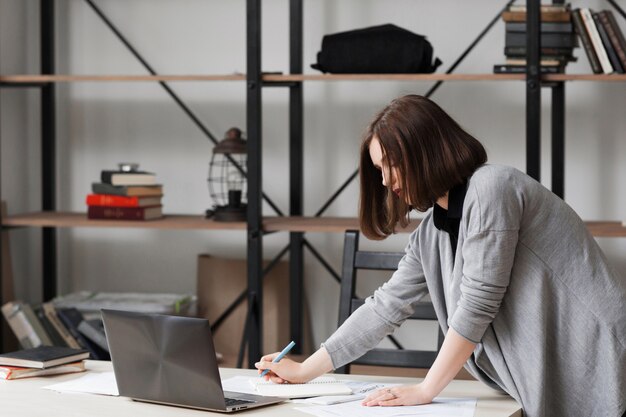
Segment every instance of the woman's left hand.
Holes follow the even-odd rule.
[[[406,385],[380,389],[369,395],[363,400],[362,405],[367,406],[403,406],[427,404],[433,401],[433,397],[426,392],[425,387],[421,384],[417,384],[413,385]]]

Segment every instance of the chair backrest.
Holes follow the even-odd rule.
[[[400,252],[371,252],[358,250],[359,236],[359,231],[347,231],[345,235],[341,282],[338,327],[342,324],[355,310],[363,304],[364,300],[357,297],[355,293],[357,274],[358,269],[395,271],[404,253]],[[373,349],[351,363],[356,364],[402,367],[413,368],[429,368],[434,361],[443,341],[443,334],[439,327],[437,351],[423,351],[404,349],[400,343],[391,335],[388,337],[397,349],[383,349],[379,348]],[[423,320],[437,320],[432,304],[428,302],[418,304],[413,315],[408,319]],[[339,368],[334,372],[341,373],[349,373],[350,364]]]

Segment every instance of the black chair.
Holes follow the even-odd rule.
[[[378,270],[395,271],[404,253],[398,252],[371,252],[358,250],[359,231],[346,231],[344,242],[344,251],[342,269],[338,327],[358,308],[364,304],[364,300],[359,298],[355,294],[357,270],[361,269],[368,270]],[[356,364],[412,368],[427,368],[431,367],[443,342],[443,334],[440,327],[436,351],[421,351],[405,349],[392,335],[387,336],[396,347],[396,349],[388,349],[376,348],[371,350],[351,363]],[[418,303],[413,315],[408,319],[421,320],[437,320],[434,310],[430,302]],[[350,372],[350,363],[335,370],[335,372],[344,374]]]

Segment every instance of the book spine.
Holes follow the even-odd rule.
[[[9,302],[2,306],[2,312],[9,326],[14,333],[19,342],[21,347],[25,349],[38,347],[42,345],[42,341],[31,326],[22,309],[21,303],[15,302]]]
[[[88,206],[88,219],[99,219],[122,220],[145,220],[145,211],[146,207],[115,207],[93,206]]]
[[[542,34],[549,33],[571,33],[573,29],[572,23],[554,22],[542,22],[540,25],[540,31]],[[508,32],[522,33],[526,33],[527,29],[527,25],[526,22],[505,22],[505,30]]]
[[[605,27],[602,23],[598,14],[594,13],[592,16],[597,29],[610,61],[611,65],[616,73],[620,73],[624,72],[618,57],[614,48],[613,47]]]
[[[551,48],[541,47],[540,52],[541,56],[550,56],[559,55],[572,57],[572,48],[565,48],[561,47],[557,48]],[[505,56],[515,56],[526,57],[526,45],[522,46],[505,46],[504,50]]]
[[[593,47],[588,31],[587,31],[581,16],[579,8],[572,12],[572,17],[575,28],[581,40],[582,44],[591,66],[592,70],[595,74],[603,73],[598,57]]]
[[[36,314],[46,332],[50,338],[53,346],[67,346],[65,341],[45,315],[45,313],[42,307],[40,307],[35,310]]]
[[[112,178],[114,174],[118,172],[118,171],[103,170],[102,172],[101,170],[101,182],[107,184],[112,185]]]
[[[618,68],[618,72],[623,73],[626,69],[626,50],[621,46],[618,31],[621,35],[618,25],[614,26],[609,17],[608,11],[602,11],[597,14],[602,25],[609,39],[612,49],[616,56],[617,60],[617,65],[614,65]]]
[[[541,34],[541,46],[547,48],[572,48],[577,46],[577,36],[573,33],[550,33],[546,34]],[[519,47],[526,46],[526,33],[516,32],[506,32],[505,37],[505,46]]]
[[[100,194],[124,196],[127,196],[127,187],[118,186],[118,187],[103,183],[92,183],[92,192],[95,194]]]
[[[49,336],[45,330],[42,324],[39,320],[37,316],[29,304],[23,303],[22,307],[26,318],[29,322],[32,328],[38,336],[44,346],[52,346],[53,344]]]
[[[78,327],[83,319],[81,313],[74,308],[69,308],[67,309],[59,309],[57,312],[59,318],[67,328],[72,335],[84,349],[87,349],[90,353],[92,359],[100,360],[107,359],[99,351],[95,349],[94,345],[88,340],[78,331]]]
[[[74,338],[65,326],[60,320],[57,315],[55,307],[50,303],[45,303],[41,305],[45,314],[49,321],[63,339],[69,348],[81,349],[82,348],[78,342]]]
[[[581,16],[591,40],[591,42],[598,57],[598,58],[604,74],[610,74],[614,71],[612,67],[605,49],[600,38],[599,34],[589,9],[585,8],[581,8],[580,11]]]
[[[83,320],[77,328],[79,332],[96,344],[105,351],[109,352],[108,343],[105,334],[93,326],[87,321]]]
[[[127,197],[111,195],[103,194],[89,194],[86,199],[86,204],[89,206],[99,206],[122,207],[139,207],[139,199],[136,197]]]
[[[623,33],[620,28],[616,21],[612,11],[608,10],[605,12],[609,21],[609,25],[613,30],[616,37],[616,51],[618,51],[618,56],[620,56],[621,61],[624,68],[626,69],[626,40]]]
[[[541,22],[571,22],[571,13],[568,11],[541,11]],[[526,12],[519,12],[503,11],[501,17],[506,22],[526,22]]]

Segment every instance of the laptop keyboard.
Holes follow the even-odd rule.
[[[257,401],[232,398],[227,398],[226,396],[225,401],[227,407],[243,405],[248,404],[257,403],[255,402]]]

